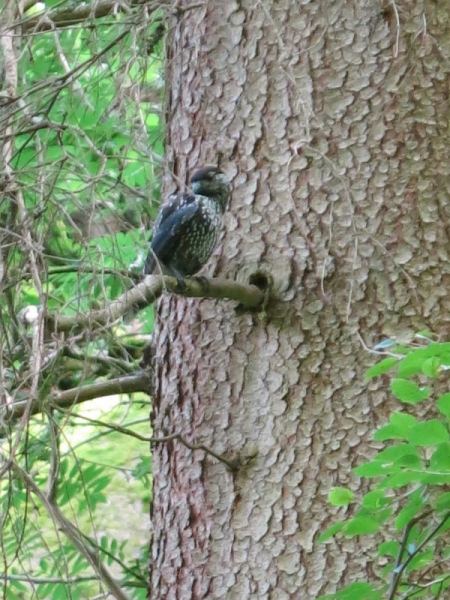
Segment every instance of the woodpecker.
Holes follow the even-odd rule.
[[[172,194],[161,207],[154,224],[150,250],[145,263],[144,274],[160,273],[175,276],[179,282],[188,276],[194,275],[199,272],[209,259],[217,243],[224,213],[231,195],[230,182],[224,173],[214,166],[204,166],[195,171],[190,180],[190,192]]]

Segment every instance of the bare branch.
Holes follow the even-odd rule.
[[[25,19],[21,22],[23,33],[31,31],[36,32],[48,31],[57,28],[67,27],[79,24],[89,20],[102,18],[118,12],[126,12],[126,6],[114,0],[101,0],[92,4],[85,4],[67,9],[56,11],[51,11],[47,10],[42,14]],[[164,3],[160,1],[152,3],[147,1],[146,4],[150,6],[150,10],[155,10],[160,7]],[[131,0],[128,6],[132,8],[145,4],[140,0]]]
[[[67,390],[54,392],[45,400],[45,407],[41,401],[35,400],[30,403],[28,399],[16,402],[11,405],[0,406],[0,421],[5,422],[13,421],[18,418],[22,417],[29,404],[29,410],[27,416],[41,412],[45,408],[52,407],[58,409],[69,408],[76,404],[101,397],[118,394],[129,394],[139,392],[148,392],[150,385],[150,378],[143,370],[133,375],[119,377],[114,379],[93,383],[93,384]],[[0,433],[4,427],[0,425]]]
[[[222,455],[217,453],[207,446],[203,444],[194,444],[189,442],[179,433],[167,434],[169,435],[154,437],[147,437],[140,434],[125,427],[119,425],[107,423],[99,420],[90,418],[85,415],[76,415],[80,418],[89,422],[137,439],[141,441],[145,441],[153,444],[156,443],[167,443],[173,441],[178,441],[187,448],[193,451],[200,450],[226,465],[230,471],[235,472],[241,461],[236,461],[230,460]]]
[[[122,590],[108,569],[99,558],[98,553],[92,550],[84,543],[82,534],[61,512],[58,506],[48,500],[45,495],[36,484],[30,475],[26,472],[14,461],[10,464],[17,476],[33,494],[37,496],[51,518],[55,522],[84,558],[89,562],[100,579],[116,600],[129,600],[129,596]]]
[[[43,584],[45,583],[52,584],[73,585],[80,582],[93,581],[98,581],[98,577],[95,575],[82,575],[70,578],[64,579],[56,577],[36,577],[25,574],[10,574],[0,573],[0,579],[8,581],[19,581],[37,584]]]
[[[49,474],[47,480],[47,489],[46,496],[50,503],[55,502],[57,495],[60,470],[60,464],[61,460],[60,453],[60,433],[57,425],[52,417],[52,412],[47,410],[48,418],[49,437],[51,454],[50,455]]]
[[[181,293],[177,280],[171,277],[149,275],[137,285],[108,304],[105,308],[74,316],[54,315],[48,314],[46,317],[49,330],[57,332],[79,332],[85,330],[91,331],[97,327],[101,328],[112,324],[128,311],[135,309],[142,309],[157,299],[165,291],[176,293],[185,297],[196,297],[235,300],[247,309],[256,309],[262,306],[266,298],[266,293],[255,285],[245,285],[230,280],[217,278],[201,280],[194,278],[186,278],[185,283],[185,288]]]
[[[231,472],[236,472],[239,462],[230,460],[226,458],[222,455],[217,453],[210,448],[202,444],[192,444],[188,442],[182,435],[178,433],[168,435],[159,437],[151,438],[151,443],[164,443],[176,440],[178,441],[191,451],[201,450],[213,457],[220,462],[226,465]]]
[[[450,518],[450,511],[444,514],[441,520],[412,552],[408,552],[407,558],[403,561],[403,557],[407,546],[409,535],[414,525],[426,518],[434,511],[430,509],[422,514],[410,520],[405,529],[402,541],[400,546],[399,551],[390,585],[388,600],[394,600],[396,592],[400,584],[403,573],[414,557],[418,555],[432,538],[436,535],[439,530]]]

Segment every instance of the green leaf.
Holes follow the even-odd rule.
[[[387,462],[393,462],[401,458],[409,455],[413,455],[414,457],[418,457],[418,452],[416,447],[410,444],[404,443],[399,443],[388,447],[379,452],[377,456],[377,460],[383,460]]]
[[[391,390],[396,397],[403,402],[412,404],[417,403],[428,397],[429,391],[428,387],[422,389],[414,382],[404,379],[394,379],[391,383]]]
[[[368,517],[364,516],[360,516],[354,518],[347,522],[342,531],[344,535],[348,536],[352,536],[370,534],[376,533],[379,529],[379,525],[378,521],[373,518]]]
[[[421,458],[417,455],[411,454],[407,454],[400,457],[393,462],[395,467],[412,469],[413,470],[421,470],[423,467]]]
[[[436,510],[439,511],[446,511],[450,509],[450,492],[445,492],[441,494],[440,494],[436,500]]]
[[[412,416],[405,413],[395,412],[391,414],[390,420],[390,424],[383,427],[376,431],[373,437],[374,440],[379,441],[383,441],[391,439],[406,439],[409,431],[418,421]]]
[[[450,473],[450,443],[446,442],[445,443],[439,444],[432,456],[430,460],[430,470],[447,472]]]
[[[56,161],[62,159],[64,154],[63,152],[63,148],[61,146],[57,145],[52,145],[54,146],[48,146],[46,149],[46,159],[49,161]],[[65,150],[68,150],[67,146]]]
[[[448,357],[450,357],[450,343],[448,342],[442,343],[444,342],[432,342],[427,348],[427,356],[431,357],[432,356],[436,356],[441,358],[443,363],[447,361]]]
[[[440,370],[441,362],[439,357],[432,357],[425,360],[422,365],[422,370],[424,374],[431,378],[435,378],[439,374]]]
[[[335,487],[330,490],[328,496],[328,500],[329,498],[330,503],[336,506],[347,506],[354,498],[354,493],[350,490],[346,488],[340,487]]]
[[[437,406],[439,411],[445,416],[450,418],[450,393],[445,393],[447,394],[441,395],[437,401]]]
[[[408,433],[407,438],[409,442],[418,446],[430,446],[449,441],[449,433],[445,426],[437,419],[427,421],[418,423],[413,427],[412,427]]]
[[[381,489],[372,490],[365,494],[362,500],[362,506],[365,508],[374,510],[380,508],[391,501],[388,499],[384,498],[385,490]]]
[[[384,481],[382,482],[382,486],[387,489],[391,488],[393,489],[406,486],[410,484],[418,481],[422,481],[424,477],[424,473],[416,471],[401,471],[397,470],[393,474],[386,477]]]
[[[398,427],[391,424],[389,424],[380,428],[374,433],[373,438],[376,441],[384,441],[394,439],[402,439],[406,438],[406,434],[401,432]]]
[[[438,599],[439,597],[443,598],[447,595],[442,593],[447,590],[450,585],[450,579],[444,577],[437,579],[435,584],[430,586],[431,597]]]
[[[398,541],[387,541],[381,543],[378,547],[378,556],[390,556],[395,558],[397,557],[400,545]]]
[[[425,472],[422,477],[421,480],[422,483],[431,485],[435,486],[446,485],[450,485],[450,473],[445,474],[441,474],[427,473]]]
[[[382,596],[382,592],[375,589],[372,585],[365,582],[356,582],[351,584],[344,589],[331,594],[326,594],[317,598],[317,600],[381,600]]]
[[[421,348],[410,352],[403,358],[399,364],[398,373],[399,378],[408,378],[416,374],[421,372],[423,367],[423,363],[427,356],[427,349]]]
[[[345,522],[339,522],[326,529],[319,537],[318,539],[319,543],[322,543],[326,541],[335,535],[342,530],[345,524]]]
[[[401,509],[394,523],[397,530],[401,530],[423,509],[425,504],[425,500],[416,494],[411,500],[405,507]]]
[[[67,597],[67,590],[68,592],[66,585],[57,583],[52,585],[52,589],[51,600],[65,600]],[[71,594],[71,598],[75,598],[72,592]]]
[[[384,524],[387,520],[391,518],[393,510],[392,502],[390,505],[385,508],[381,510],[377,510],[376,513],[372,513],[377,516],[376,517],[377,520],[380,525]]]
[[[401,412],[393,412],[390,417],[390,421],[393,425],[397,427],[403,431],[408,431],[410,427],[414,426],[417,422],[417,419],[411,415]]]
[[[368,369],[365,375],[366,378],[372,378],[379,375],[383,374],[388,371],[392,368],[398,363],[398,359],[391,357],[387,357],[375,365]]]
[[[382,596],[380,591],[375,590],[373,586],[366,582],[356,582],[351,584],[337,594],[336,599],[339,600],[380,600]]]
[[[17,595],[16,595],[6,596],[9,598],[15,598],[18,600],[22,600],[22,599],[27,597],[29,590],[26,585],[22,582],[11,579],[12,580],[8,580],[8,584],[7,584],[6,588],[10,590],[13,588],[17,591]]]
[[[353,469],[354,473],[361,477],[376,477],[383,476],[392,472],[392,466],[383,461],[374,460],[365,463]]]
[[[428,565],[429,565],[431,561],[435,558],[434,553],[432,549],[425,550],[427,551],[421,552],[414,556],[409,564],[406,569],[406,572],[409,573],[417,569],[422,569]]]

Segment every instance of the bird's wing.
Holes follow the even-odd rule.
[[[144,273],[152,273],[158,260],[163,264],[170,258],[174,250],[179,243],[180,237],[185,226],[195,216],[199,209],[198,203],[194,202],[194,197],[188,194],[177,197],[173,197],[172,202],[163,207],[155,223],[151,247],[146,263]]]
[[[180,204],[184,203],[188,203],[190,200],[190,194],[174,193],[169,196],[165,202],[161,205],[156,219],[153,225],[153,232],[158,231],[159,228],[162,222],[166,220],[176,209]]]

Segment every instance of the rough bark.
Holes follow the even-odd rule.
[[[275,298],[264,315],[236,314],[228,301],[164,298],[160,301],[156,348],[155,434],[180,432],[188,441],[202,443],[229,457],[257,455],[234,475],[219,462],[174,442],[154,448],[153,557],[150,597],[170,599],[312,599],[360,576],[370,577],[372,556],[366,539],[317,545],[317,535],[334,520],[326,500],[330,487],[345,484],[357,490],[362,483],[350,471],[371,452],[370,434],[385,415],[385,381],[366,382],[363,372],[375,360],[363,347],[374,345],[387,335],[405,338],[424,328],[447,335],[449,316],[449,135],[450,15],[445,1],[399,0],[394,3],[369,0],[271,0],[211,1],[177,13],[168,42],[168,149],[176,174],[184,180],[186,170],[204,162],[220,163],[233,179],[233,203],[226,219],[226,234],[207,271],[244,282],[258,269],[273,275]]]

